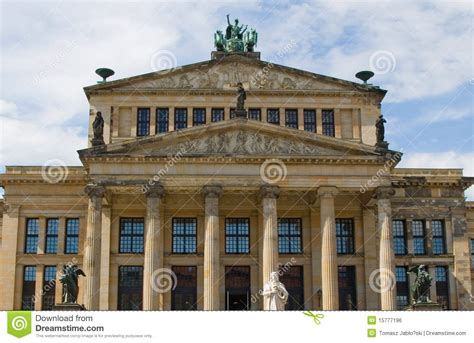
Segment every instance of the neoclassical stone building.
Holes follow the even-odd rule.
[[[371,309],[394,310],[408,305],[413,275],[407,273],[411,265],[426,264],[433,279],[430,297],[448,309],[474,309],[473,293],[474,205],[464,199],[464,190],[474,182],[458,169],[397,169],[401,154],[377,143],[375,126],[386,91],[372,85],[351,82],[262,61],[258,52],[213,53],[211,60],[176,68],[98,84],[83,88],[90,105],[89,146],[79,151],[82,167],[8,166],[0,178],[5,194],[2,206],[0,278],[0,309],[49,309],[61,300],[62,287],[57,276],[66,263],[76,263],[88,275],[80,280],[79,303],[91,310],[139,309],[148,310],[193,309],[217,310],[264,309],[260,291],[271,273],[277,270],[290,295],[287,309]],[[235,116],[237,83],[241,82],[246,92],[246,117]],[[99,111],[103,118],[103,144],[94,139],[93,123]]]

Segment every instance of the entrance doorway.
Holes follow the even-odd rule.
[[[225,270],[225,282],[226,310],[250,310],[250,266],[228,266]]]

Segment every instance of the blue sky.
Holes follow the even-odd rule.
[[[404,152],[402,167],[464,168],[465,175],[474,176],[474,83],[472,18],[473,10],[471,2],[439,1],[221,1],[217,2],[111,1],[94,2],[70,1],[1,1],[1,22],[0,163],[2,172],[5,165],[42,165],[53,159],[74,165],[79,164],[76,151],[86,146],[88,103],[81,87],[97,82],[96,68],[106,66],[115,70],[114,79],[150,72],[157,65],[156,52],[170,51],[178,66],[210,59],[214,30],[225,28],[227,12],[260,32],[258,49],[262,54],[262,59],[327,75],[355,81],[354,74],[362,69],[372,69],[377,73],[371,82],[389,91],[381,108],[387,120],[387,138],[393,148]],[[468,190],[469,198],[474,199],[474,190]],[[280,55],[289,45],[290,51]]]

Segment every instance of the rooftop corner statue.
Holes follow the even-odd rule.
[[[214,44],[217,50],[217,51],[230,52],[253,52],[254,48],[257,44],[258,34],[255,29],[251,29],[247,31],[249,25],[239,25],[239,20],[237,19],[234,20],[234,24],[230,23],[229,14],[227,16],[227,21],[228,25],[226,29],[225,36],[221,30],[217,30],[214,36]]]

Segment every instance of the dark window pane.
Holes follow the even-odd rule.
[[[197,108],[193,109],[193,126],[195,126],[202,125],[206,123],[206,112],[205,108]]]
[[[139,254],[143,253],[144,249],[144,218],[120,218],[120,230],[119,253],[132,253]]]
[[[22,310],[34,310],[35,298],[36,276],[36,266],[25,266],[24,269],[23,281],[22,294]]]
[[[157,108],[156,111],[156,133],[161,133],[168,132],[169,128],[169,109],[167,108]]]
[[[394,251],[395,255],[406,255],[407,253],[406,238],[405,222],[402,220],[393,220],[392,225],[393,236],[394,242]]]
[[[278,243],[279,253],[286,254],[298,254],[302,253],[302,249],[301,245],[302,240],[301,227],[301,218],[278,218]]]
[[[226,310],[250,310],[250,266],[225,266],[225,296]]]
[[[355,271],[355,266],[338,266],[338,277],[339,299],[339,310],[357,310],[356,292]]]
[[[143,266],[120,266],[119,269],[118,296],[118,310],[141,310],[142,308],[143,275]]]
[[[437,297],[436,301],[446,310],[449,309],[449,278],[448,267],[444,266],[435,266],[435,273],[436,291]]]
[[[150,131],[150,109],[148,108],[138,108],[137,113],[137,136],[144,136],[149,135]]]
[[[182,129],[187,127],[187,109],[185,108],[176,108],[175,111],[175,130],[177,130]]]
[[[173,273],[176,275],[176,284],[172,288],[172,293],[171,310],[197,310],[197,270],[196,266],[173,266],[172,269]]]
[[[249,119],[261,121],[261,109],[251,108],[250,110],[249,108],[248,115]]]
[[[35,254],[37,253],[38,243],[39,223],[39,219],[37,218],[29,218],[26,220],[26,224],[25,247],[25,253]]]
[[[286,310],[304,310],[304,293],[303,270],[303,266],[291,266],[287,268],[284,265],[280,270],[280,280],[284,285],[289,294],[287,303],[285,307]]]
[[[331,136],[335,137],[334,118],[334,110],[322,110],[322,127],[323,135]]]
[[[354,237],[353,220],[349,218],[350,219],[346,219],[336,218],[336,246],[338,254],[354,254]]]
[[[56,266],[45,266],[44,269],[43,291],[42,302],[42,310],[52,310],[55,303],[56,285]]]
[[[445,242],[445,237],[444,222],[440,220],[433,220],[432,223],[432,236],[433,234],[432,246],[433,254],[438,255],[444,254],[446,253]]]
[[[316,132],[316,111],[314,110],[309,110],[305,109],[303,113],[304,119],[304,130],[307,131],[312,132]]]
[[[409,281],[407,273],[408,271],[407,267],[401,266],[397,266],[395,270],[396,278],[397,301],[397,305],[399,310],[403,310],[409,303]]]
[[[285,111],[285,126],[291,128],[298,129],[298,113],[296,109],[288,109],[286,110]]]
[[[79,238],[79,219],[77,218],[68,218],[66,221],[65,247],[65,253],[68,254],[77,254],[78,252]]]
[[[213,108],[211,114],[211,121],[214,122],[223,121],[224,119],[224,109],[222,108]]]
[[[424,221],[418,220],[413,220],[412,223],[413,242],[414,246],[414,254],[417,255],[421,255],[426,254],[426,245],[425,228]]]
[[[51,218],[47,220],[46,236],[45,245],[45,253],[53,253],[51,254],[57,253],[58,233],[59,220],[56,218],[53,219]]]
[[[196,253],[196,229],[197,225],[196,218],[173,218],[172,239],[172,252],[178,254],[192,254]]]
[[[249,254],[249,218],[226,218],[225,237],[226,246],[225,244],[225,250],[227,254]]]
[[[279,109],[267,109],[267,122],[270,123],[279,125],[280,124],[280,120]]]

